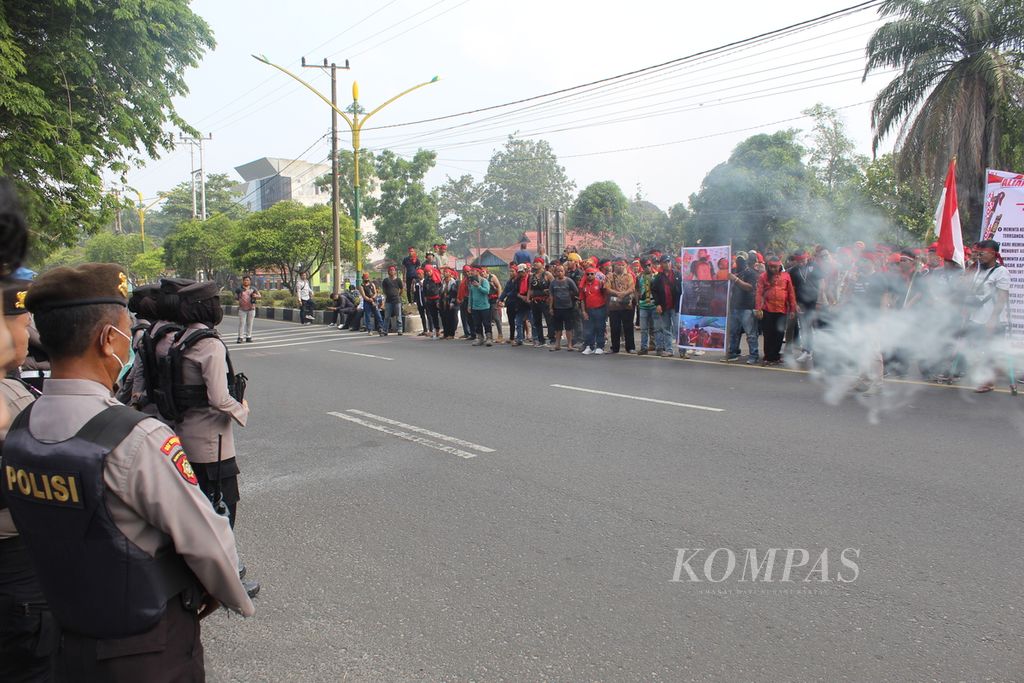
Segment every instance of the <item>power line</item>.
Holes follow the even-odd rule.
[[[433,122],[504,108],[574,91],[584,88],[623,79],[670,66],[788,32],[829,19],[862,11],[882,4],[882,0],[868,0],[836,11],[753,36],[696,52],[686,56],[612,76],[569,87],[556,90],[541,94],[504,103],[417,121],[378,126],[374,129],[394,128]]]
[[[400,37],[413,30],[467,4],[471,0],[463,0],[462,2],[441,12],[440,13],[421,22],[409,28],[374,45],[359,52],[352,56],[353,58],[358,57]]]

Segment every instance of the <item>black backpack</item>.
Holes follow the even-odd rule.
[[[156,393],[159,376],[158,362],[156,348],[159,341],[171,334],[178,334],[184,329],[181,325],[170,323],[160,328],[154,333],[151,326],[144,332],[140,346],[140,352],[144,377],[146,381],[146,396],[148,403],[156,405]]]
[[[208,328],[190,331],[185,329],[178,332],[167,355],[157,360],[157,385],[153,391],[154,403],[163,418],[171,422],[180,422],[189,409],[209,406],[206,384],[185,385],[183,375],[183,364],[185,351],[203,339],[214,338],[223,343],[215,329]],[[224,345],[228,369],[227,378],[229,394],[239,402],[243,400],[248,378],[243,374],[235,374],[227,347]]]

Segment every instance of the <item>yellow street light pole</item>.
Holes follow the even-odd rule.
[[[142,193],[136,189],[138,200],[137,212],[139,217],[141,238],[142,242],[142,251],[145,252],[146,248],[144,225],[145,223],[145,212],[166,198],[162,194],[155,200],[148,205],[144,205],[144,201]]]
[[[439,81],[439,77],[435,76],[429,81],[418,84],[405,90],[385,101],[360,119],[358,101],[358,82],[353,82],[352,90],[353,100],[351,117],[310,84],[284,67],[271,62],[264,56],[251,55],[257,60],[279,70],[302,84],[338,113],[350,128],[354,155],[353,182],[354,197],[353,210],[355,256],[357,276],[362,270],[360,219],[361,202],[360,191],[359,158],[361,130],[368,119],[385,107],[402,97],[418,89]]]

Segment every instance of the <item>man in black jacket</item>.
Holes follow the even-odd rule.
[[[793,285],[796,297],[798,310],[797,324],[793,341],[800,344],[801,354],[795,359],[798,364],[808,361],[812,355],[813,330],[816,324],[818,298],[820,293],[822,274],[820,267],[815,263],[810,261],[808,253],[801,249],[796,252],[793,257],[793,267],[789,272]]]
[[[677,337],[678,323],[677,307],[681,293],[681,278],[679,272],[673,269],[673,261],[670,256],[666,255],[661,258],[661,270],[655,278],[652,287],[652,293],[656,306],[655,310],[657,315],[656,322],[655,339],[656,355],[661,356],[672,356],[673,339]]]

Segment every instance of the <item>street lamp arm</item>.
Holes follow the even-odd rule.
[[[315,94],[343,118],[351,129],[355,128],[353,121],[345,112],[337,107],[326,97],[310,84],[284,67],[271,62],[265,56],[251,55],[256,60],[275,68],[289,76],[303,85]]]
[[[370,117],[388,105],[407,94],[408,94],[418,89],[439,81],[439,77],[435,76],[431,80],[414,86],[402,92],[387,100],[365,115],[360,121],[358,125],[360,129]]]

